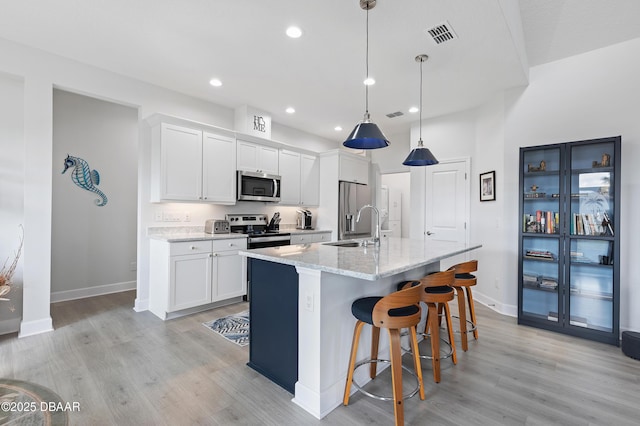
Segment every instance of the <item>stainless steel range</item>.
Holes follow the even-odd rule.
[[[248,235],[247,248],[252,249],[288,245],[290,244],[290,233],[284,232],[280,232],[278,227],[274,220],[269,222],[266,214],[228,214],[224,217],[230,224],[230,231],[233,233],[242,233]]]

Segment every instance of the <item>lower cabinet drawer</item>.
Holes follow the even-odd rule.
[[[243,250],[247,248],[247,238],[237,238],[235,239],[213,240],[213,244],[212,248],[213,252],[225,251],[230,250]]]
[[[205,241],[196,241],[178,242],[174,242],[170,244],[170,254],[171,256],[192,254],[209,253],[212,251],[212,240],[207,240]]]

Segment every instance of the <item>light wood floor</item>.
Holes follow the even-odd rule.
[[[80,402],[81,411],[70,415],[71,423],[77,425],[353,425],[393,425],[393,404],[354,394],[348,407],[340,406],[320,422],[291,402],[292,395],[247,367],[248,350],[228,342],[203,326],[202,322],[247,309],[246,302],[166,322],[161,321],[148,312],[136,313],[132,310],[135,293],[127,292],[52,305],[55,332],[19,339],[14,335],[0,336],[0,377],[36,382],[53,390],[65,400]],[[405,420],[408,425],[636,425],[640,423],[640,362],[624,356],[619,348],[517,325],[515,320],[478,305],[480,340],[471,342],[468,353],[459,352],[458,365],[454,366],[448,360],[442,361],[442,382],[433,383],[429,363],[423,364],[427,397],[424,402],[415,397],[405,402]],[[388,377],[385,371],[376,381],[380,387]]]

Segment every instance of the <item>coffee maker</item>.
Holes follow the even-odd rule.
[[[312,229],[312,214],[310,210],[304,209],[297,210],[297,214],[296,229]]]

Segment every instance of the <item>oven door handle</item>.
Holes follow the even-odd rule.
[[[256,243],[269,242],[286,241],[290,241],[290,236],[269,236],[267,237],[250,237],[248,241],[249,244]]]

